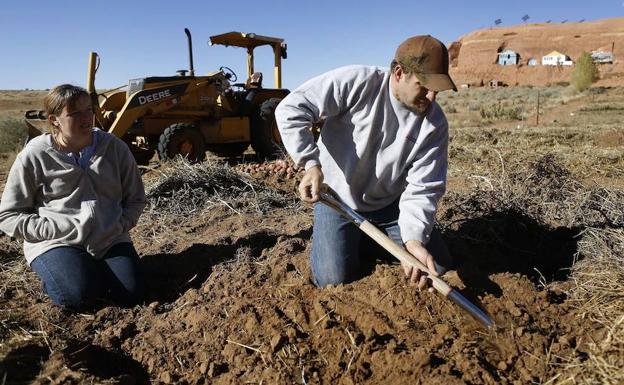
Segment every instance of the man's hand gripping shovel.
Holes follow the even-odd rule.
[[[495,326],[494,322],[488,315],[441,279],[431,274],[426,266],[402,247],[397,244],[384,233],[369,222],[362,216],[339,200],[327,185],[322,185],[319,201],[333,208],[346,218],[351,221],[386,250],[404,264],[408,264],[424,272],[432,282],[433,288],[445,297],[458,305],[466,311],[482,324],[489,328]]]

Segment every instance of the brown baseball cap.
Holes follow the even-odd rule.
[[[441,91],[451,89],[458,91],[448,73],[449,63],[449,57],[447,49],[443,43],[437,39],[429,35],[421,35],[409,38],[399,45],[395,54],[395,59],[403,68],[406,72],[414,74],[424,86],[433,91]]]

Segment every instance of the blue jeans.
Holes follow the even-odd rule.
[[[126,305],[132,305],[141,299],[143,292],[143,284],[139,267],[139,258],[132,243],[120,243],[113,246],[101,260],[96,260],[83,249],[76,247],[60,247],[52,249],[36,257],[31,264],[32,268],[43,282],[44,290],[55,304],[62,307],[76,310],[92,306],[96,300],[103,299]]]
[[[311,266],[314,282],[318,286],[322,287],[333,283],[333,285],[352,282],[359,279],[372,272],[377,261],[392,262],[398,261],[393,256],[379,245],[355,225],[332,208],[322,203],[316,203],[314,207],[314,220],[311,257]],[[370,222],[386,233],[389,237],[399,245],[403,245],[398,224],[399,209],[397,201],[382,209],[373,212],[361,213]],[[438,230],[434,228],[429,241],[425,246],[435,259],[437,271],[441,273],[452,267],[452,259],[444,243]]]

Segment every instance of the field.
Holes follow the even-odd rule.
[[[311,282],[308,260],[312,222],[311,208],[299,202],[294,193],[298,177],[288,179],[277,163],[259,164],[252,158],[229,160],[214,158],[194,167],[179,161],[147,167],[143,175],[150,202],[132,235],[141,256],[150,291],[145,303],[129,309],[106,305],[82,314],[68,313],[56,309],[42,292],[39,281],[24,262],[19,240],[0,237],[0,384],[142,384],[147,383],[222,384],[624,384],[624,128],[624,88],[594,88],[578,95],[565,87],[539,88],[520,87],[494,89],[470,89],[438,97],[450,121],[449,184],[437,217],[444,238],[459,264],[443,278],[493,317],[499,328],[487,331],[445,298],[408,285],[398,265],[378,264],[366,278],[349,285],[317,289]],[[0,143],[13,143],[13,126],[23,110],[36,108],[41,92],[0,92]],[[1,162],[2,184],[17,149],[8,144]],[[539,125],[536,114],[538,91],[540,95]]]

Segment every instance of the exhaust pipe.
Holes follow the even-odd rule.
[[[95,85],[95,74],[97,70],[98,55],[94,52],[90,52],[89,55],[88,65],[87,84],[87,92],[92,95],[96,92]]]
[[[184,30],[187,37],[188,42],[189,58],[190,66],[189,70],[190,76],[194,76],[193,54],[192,47],[192,43],[191,34],[188,28],[185,28]]]
[[[104,127],[103,124],[104,120],[102,111],[99,105],[99,100],[97,92],[95,85],[95,76],[97,71],[99,67],[99,58],[98,54],[94,52],[90,52],[89,55],[88,67],[87,82],[87,87],[86,89],[89,94],[91,98],[93,108],[94,116],[94,125],[100,128]]]

